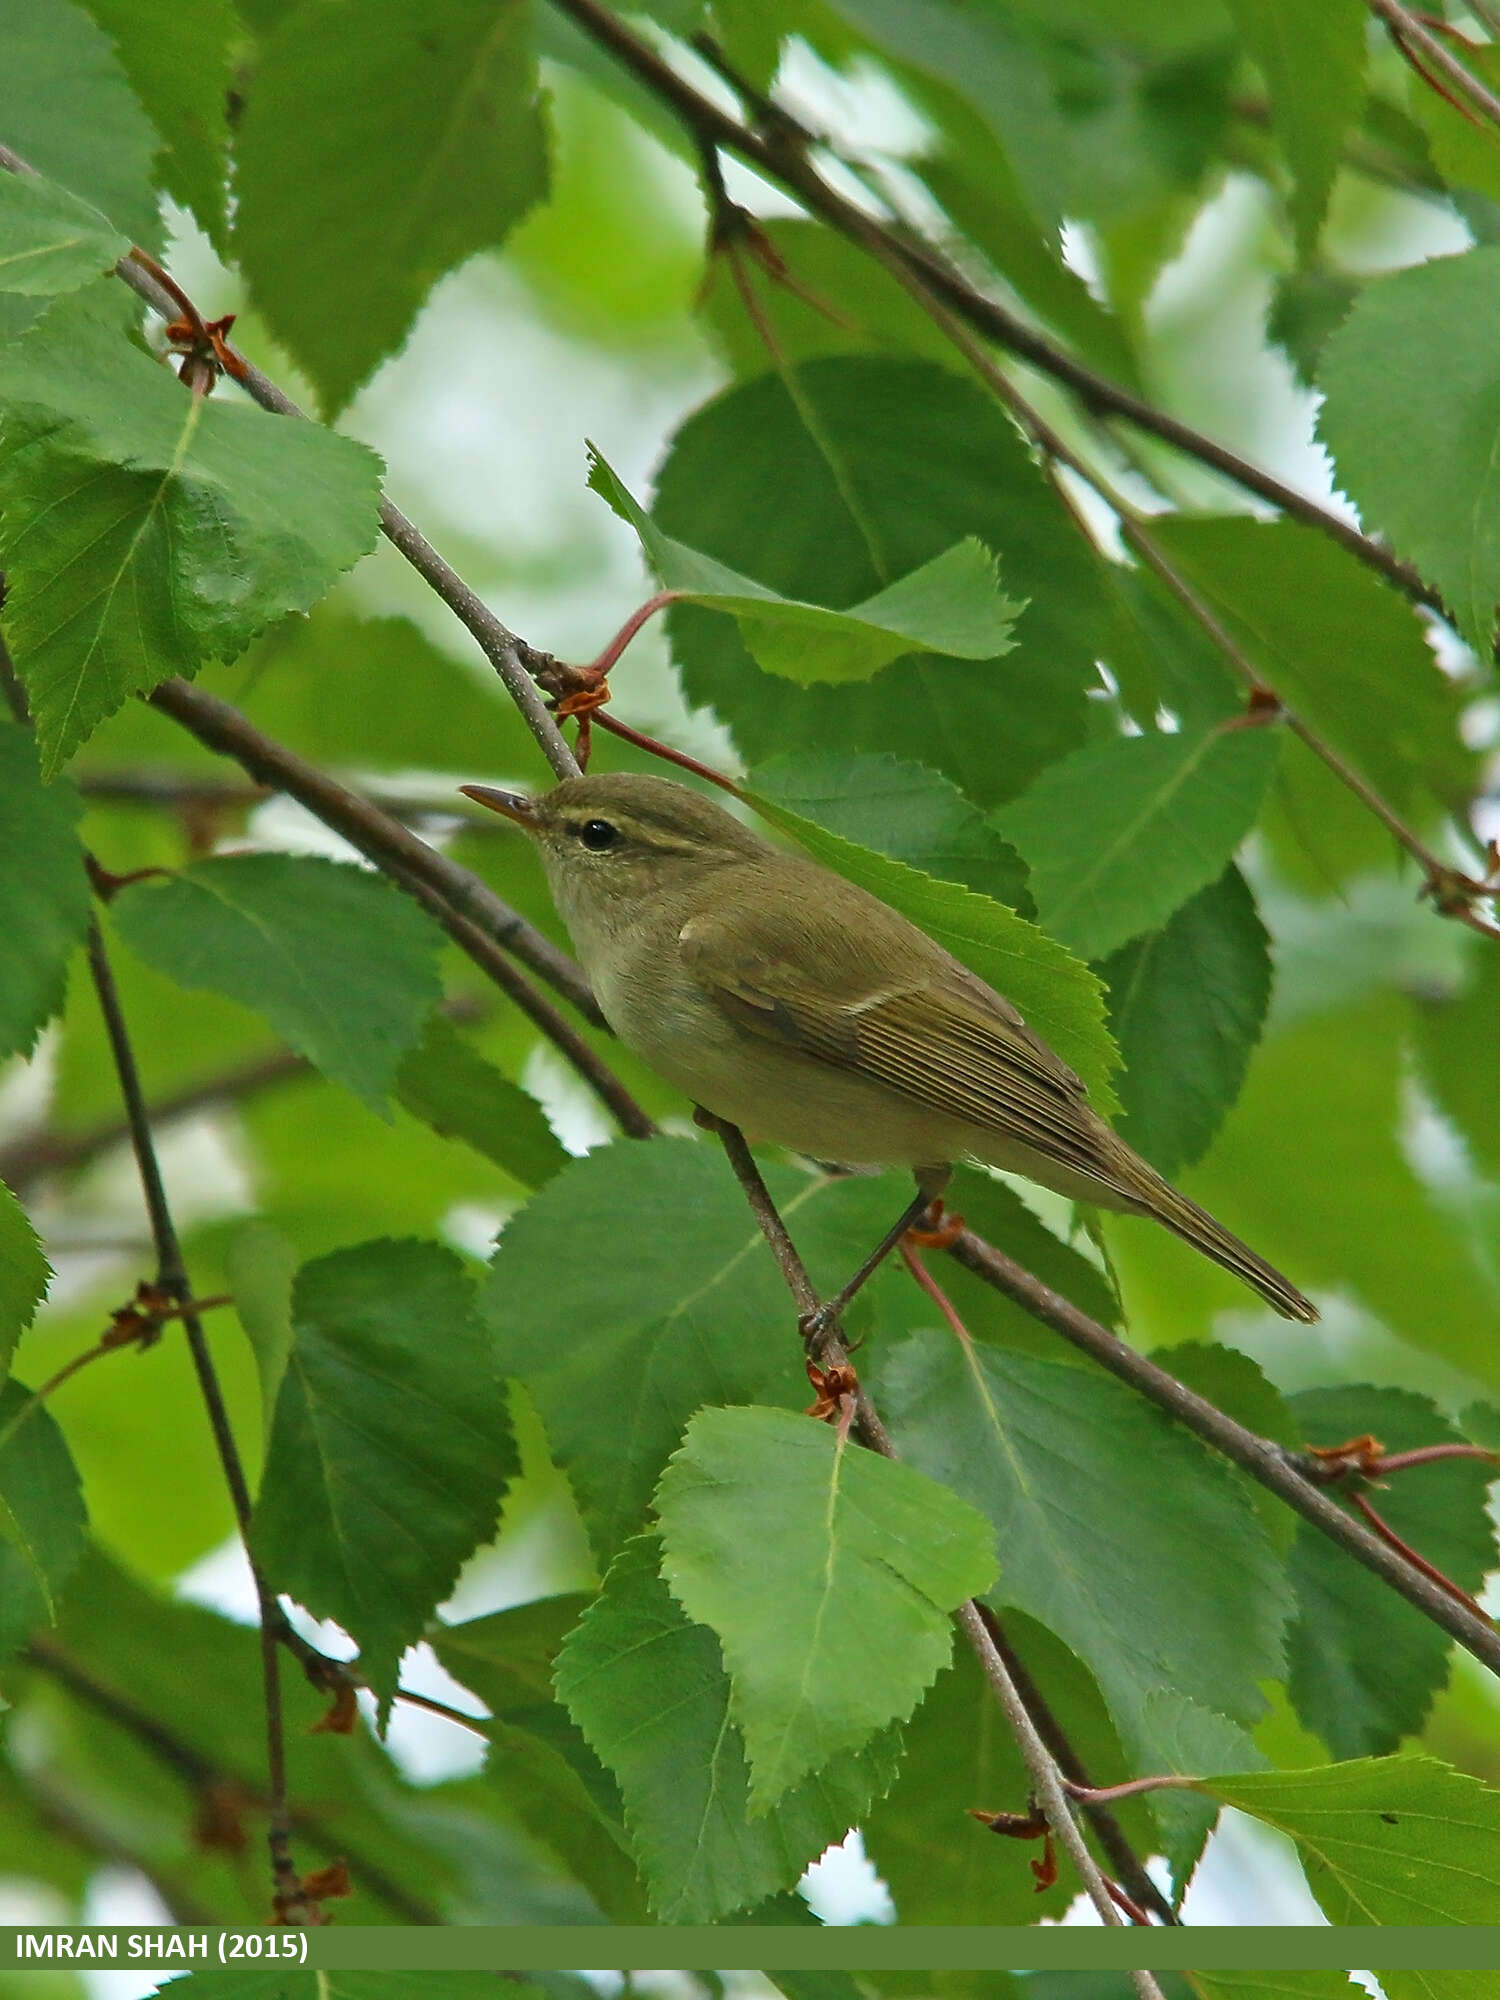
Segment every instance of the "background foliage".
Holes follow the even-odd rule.
[[[899,1467],[809,1422],[793,1304],[724,1160],[676,1098],[572,1004],[560,930],[525,844],[458,796],[459,780],[547,782],[534,737],[468,634],[379,534],[381,482],[526,643],[584,661],[659,580],[681,596],[615,668],[611,713],[736,774],[768,823],[906,910],[1020,1003],[1138,1148],[1318,1297],[1322,1326],[1292,1329],[1162,1231],[1122,1220],[1093,1240],[1057,1201],[966,1170],[955,1199],[973,1228],[1233,1417],[1294,1451],[1373,1433],[1392,1452],[1455,1447],[1363,1497],[1462,1593],[1496,1566],[1479,1446],[1500,1447],[1500,953],[1483,848],[1499,832],[1495,317],[1500,305],[1500,15],[1274,1],[664,0],[626,16],[581,0],[212,0],[0,0],[0,142],[37,173],[0,172],[0,561],[10,703],[0,724],[0,1358],[1,1871],[46,1915],[93,1914],[121,1878],[177,1920],[263,1921],[265,1828],[282,1810],[303,1890],[360,1922],[816,1922],[803,1871],[856,1826],[900,1922],[1028,1923],[1070,1904],[965,1810],[1024,1813],[1031,1781],[949,1614],[977,1592],[1095,1784],[1167,1771],[1200,1783],[1122,1802],[1118,1838],[1180,1900],[1223,1806],[1276,1831],[1313,1901],[1256,1891],[1230,1915],[1405,1923],[1500,1921],[1500,1778],[1493,1680],[1437,1626],[1201,1442],[963,1268],[934,1260],[976,1342],[963,1352],[899,1268],[881,1273],[850,1318]],[[248,1547],[295,1628],[280,1661],[288,1771],[268,1779],[262,1656],[231,1490],[171,1298],[119,1310],[157,1272],[88,944],[112,969],[192,1283],[228,1420],[249,1477]],[[767,1158],[767,1180],[819,1289],[834,1289],[906,1198],[898,1177],[842,1180]],[[321,423],[257,408],[199,342],[174,380],[159,317],[110,271],[135,242]],[[596,725],[597,769],[654,761]]]

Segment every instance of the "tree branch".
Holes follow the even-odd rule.
[[[970,1599],[954,1613],[1005,1716],[1033,1784],[1042,1815],[1072,1863],[1103,1924],[1117,1927],[1122,1921],[1106,1882],[1087,1847],[1062,1783],[1063,1775],[1042,1737],[977,1603]],[[700,1110],[698,1121],[716,1133],[795,1302],[800,1320],[817,1311],[820,1300],[739,1128]],[[855,1430],[866,1447],[891,1460],[899,1455],[862,1385],[853,1390]],[[813,1359],[824,1372],[850,1371],[848,1347],[841,1326],[835,1322],[822,1326],[815,1337]],[[1131,1973],[1140,2000],[1163,2000],[1158,1987],[1149,1973]]]
[[[1406,1562],[1329,1498],[1298,1466],[1295,1455],[1245,1428],[1115,1336],[991,1244],[965,1229],[949,1250],[962,1265],[1132,1387],[1241,1468],[1460,1643],[1485,1666],[1500,1674],[1500,1634],[1488,1619],[1476,1616]]]
[[[292,1856],[287,1800],[278,1632],[286,1620],[250,1549],[251,1498],[200,1316],[191,1308],[192,1290],[165,1192],[135,1058],[98,922],[94,919],[88,932],[88,958],[120,1085],[156,1253],[158,1287],[181,1306],[180,1316],[255,1585],[260,1615],[260,1640],[265,1706],[269,1795],[268,1840],[275,1912],[281,1921],[301,1925],[315,1920],[315,1911],[302,1889]]]

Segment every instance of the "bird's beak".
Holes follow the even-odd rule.
[[[514,821],[530,833],[535,833],[536,825],[534,801],[523,795],[481,785],[462,785],[458,789],[466,796]]]

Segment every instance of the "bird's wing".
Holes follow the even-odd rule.
[[[743,1032],[798,1049],[808,1056],[857,1073],[955,1118],[994,1129],[1077,1171],[1113,1182],[1118,1163],[1107,1150],[1109,1131],[1089,1108],[1081,1080],[1028,1028],[1014,1006],[934,946],[928,964],[907,965],[888,977],[854,963],[820,964],[816,979],[800,970],[779,950],[773,922],[764,937],[747,936],[744,912],[737,912],[732,927],[716,914],[693,917],[678,939],[683,961],[701,988]]]

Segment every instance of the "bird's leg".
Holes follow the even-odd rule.
[[[946,1166],[915,1169],[918,1192],[893,1226],[840,1290],[800,1320],[799,1325],[805,1343],[813,1343],[840,1317],[850,1302],[912,1228],[920,1224],[934,1204],[939,1201],[952,1171]]]

